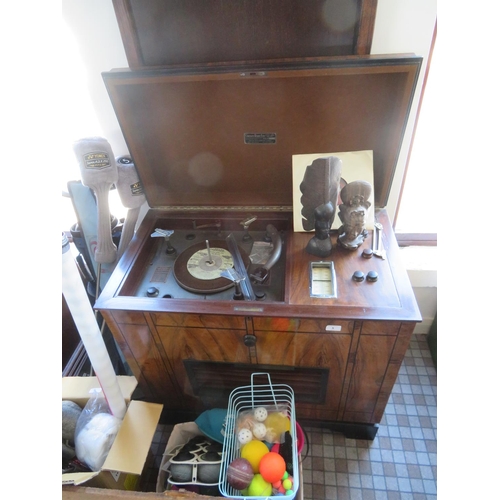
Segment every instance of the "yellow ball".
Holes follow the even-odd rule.
[[[255,475],[250,484],[248,488],[248,495],[253,496],[266,497],[272,495],[272,485],[263,479],[263,477],[259,474],[255,474]]]
[[[241,450],[241,457],[246,459],[251,463],[252,469],[255,474],[259,472],[259,464],[261,459],[265,454],[269,453],[269,449],[262,441],[256,440],[252,440],[243,446]]]
[[[290,419],[286,416],[279,412],[273,412],[268,414],[268,416],[264,423],[268,431],[266,435],[266,441],[273,443],[275,442],[279,442],[280,436],[285,432],[290,430]]]

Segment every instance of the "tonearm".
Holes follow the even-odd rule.
[[[262,283],[268,278],[269,272],[272,267],[279,259],[281,254],[282,242],[280,234],[277,230],[273,225],[269,224],[266,228],[267,234],[270,235],[273,245],[273,251],[271,255],[267,261],[264,266],[259,267],[252,272],[250,276],[258,283]]]

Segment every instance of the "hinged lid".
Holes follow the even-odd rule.
[[[261,0],[242,1],[228,0],[113,0],[114,7],[127,58],[130,68],[135,69],[181,65],[218,64],[240,61],[257,61],[304,57],[360,55],[370,54],[377,0]]]
[[[373,150],[375,206],[386,206],[421,63],[421,57],[402,55],[294,60],[278,65],[266,64],[250,69],[246,66],[226,68],[214,67],[144,71],[114,70],[102,75],[129,149],[139,173],[150,207],[166,209],[171,206],[250,207],[292,207],[292,155]]]

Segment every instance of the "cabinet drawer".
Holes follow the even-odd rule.
[[[274,318],[254,317],[253,320],[254,329],[264,331],[280,331],[293,332],[316,333],[353,333],[354,321],[330,319],[308,319],[286,318]]]
[[[392,321],[364,321],[362,325],[361,334],[364,335],[398,335],[401,323]]]
[[[199,314],[201,315],[193,314],[163,313],[150,313],[154,324],[157,326],[194,327],[205,328],[230,329],[235,329],[246,330],[245,317],[235,316],[215,315]]]

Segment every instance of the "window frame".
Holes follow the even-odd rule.
[[[397,228],[397,220],[403,197],[407,174],[411,160],[411,155],[422,104],[424,98],[430,66],[431,66],[437,32],[437,21],[434,26],[433,35],[424,77],[419,103],[417,108],[415,121],[412,133],[401,186],[395,213],[393,227]],[[415,233],[399,232],[396,228],[395,233],[396,239],[400,247],[411,246],[437,246],[437,233]]]

